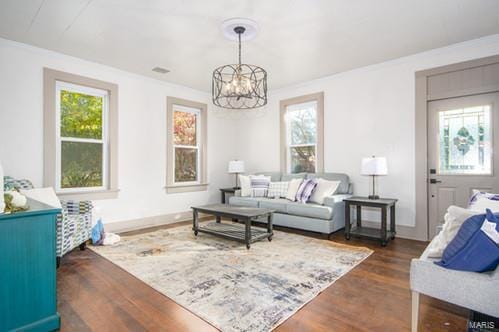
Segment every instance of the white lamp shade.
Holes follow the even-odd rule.
[[[244,166],[244,162],[242,161],[236,160],[232,160],[234,161],[230,161],[228,167],[228,172],[231,173],[244,173],[245,170]]]
[[[362,175],[387,175],[387,161],[385,157],[370,157],[362,159],[361,172]]]

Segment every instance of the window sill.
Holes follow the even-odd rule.
[[[209,184],[207,183],[200,183],[198,184],[187,184],[183,185],[181,184],[169,185],[165,186],[166,192],[170,194],[171,193],[180,193],[191,192],[202,191],[206,191]]]
[[[63,200],[94,200],[109,199],[113,199],[118,197],[119,189],[110,189],[108,190],[83,191],[77,192],[56,192],[58,197]]]

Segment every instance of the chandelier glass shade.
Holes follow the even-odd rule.
[[[266,105],[267,101],[267,73],[263,68],[253,65],[241,63],[241,36],[244,32],[245,28],[241,26],[236,26],[233,31],[238,35],[239,57],[238,64],[230,64],[219,67],[214,70],[212,80],[212,95],[213,103],[219,107],[231,109],[248,109],[257,108]]]

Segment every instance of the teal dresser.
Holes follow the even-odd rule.
[[[56,287],[56,215],[60,213],[60,209],[54,208],[29,199],[30,210],[11,214],[0,214],[0,332],[16,330],[29,331],[50,331],[60,329],[60,318],[57,312]]]

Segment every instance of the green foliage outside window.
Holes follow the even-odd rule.
[[[61,188],[70,188],[99,187],[103,185],[103,177],[102,168],[103,158],[103,147],[102,143],[66,141],[62,141],[61,152]],[[60,131],[61,138],[66,139],[76,138],[83,139],[102,139],[102,128],[103,98],[69,91],[61,90],[60,109],[60,120],[61,124]]]
[[[74,188],[95,187],[99,187],[103,185],[102,163],[102,143],[62,142],[61,155],[61,188]]]
[[[60,107],[61,115],[61,137],[85,138],[94,139],[102,139],[102,120],[103,98],[84,94],[62,90],[61,93]]]

